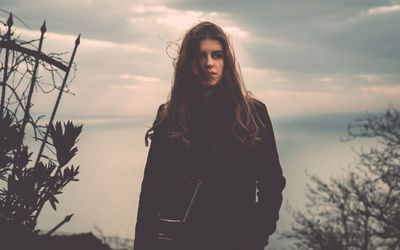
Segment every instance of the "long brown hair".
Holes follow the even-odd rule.
[[[191,144],[186,136],[188,131],[188,124],[191,103],[198,98],[201,91],[202,85],[197,74],[193,72],[193,65],[198,63],[200,42],[205,39],[211,39],[219,41],[223,49],[224,68],[220,84],[223,90],[231,97],[234,108],[234,120],[232,126],[232,134],[241,142],[248,145],[253,145],[262,139],[266,132],[266,127],[255,107],[256,103],[250,92],[246,90],[236,63],[235,56],[232,46],[225,32],[218,26],[210,22],[201,22],[186,32],[178,52],[178,56],[174,60],[174,78],[170,95],[163,109],[150,129],[146,132],[146,145],[147,143],[147,138],[151,136],[157,126],[166,121],[168,122],[168,134],[170,138],[180,139],[186,144]]]

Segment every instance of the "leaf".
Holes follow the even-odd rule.
[[[77,147],[74,147],[77,141],[77,139],[82,130],[82,126],[76,126],[70,121],[66,122],[68,123],[64,123],[64,131],[61,122],[56,122],[56,126],[50,125],[50,131],[49,135],[53,142],[53,146],[55,147],[56,151],[57,160],[61,167],[66,165],[72,158],[77,152]]]
[[[51,205],[54,210],[56,210],[56,206],[53,200],[49,200]]]
[[[19,130],[17,124],[14,124],[13,121],[14,118],[7,112],[4,117],[0,117],[0,154],[4,155],[9,152],[17,148],[19,145],[23,136]]]
[[[49,201],[53,209],[56,210],[56,203],[59,203],[57,199],[57,197],[56,199],[54,195],[52,196],[50,196]]]

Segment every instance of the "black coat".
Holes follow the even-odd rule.
[[[280,164],[270,119],[265,106],[262,102],[255,100],[257,110],[265,123],[269,133],[263,142],[251,147],[241,144],[231,133],[231,129],[234,113],[228,97],[217,90],[206,102],[201,102],[195,106],[193,112],[196,116],[192,117],[188,137],[192,143],[189,147],[179,140],[170,139],[167,134],[167,121],[155,129],[148,155],[140,197],[135,237],[134,250],[164,250],[168,248],[159,245],[163,242],[154,237],[162,228],[158,217],[170,219],[183,219],[199,179],[201,184],[193,203],[186,222],[179,234],[179,241],[183,250],[199,249],[204,250],[244,250],[261,249],[268,244],[268,237],[275,231],[282,199],[282,193],[285,183]],[[164,108],[161,104],[158,113]]]

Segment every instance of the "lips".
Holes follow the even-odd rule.
[[[213,78],[217,77],[217,73],[215,72],[206,72],[205,75],[206,78]]]

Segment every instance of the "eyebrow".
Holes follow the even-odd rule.
[[[216,54],[223,53],[223,51],[221,50],[215,50],[210,52],[212,53],[210,54]],[[208,52],[203,51],[199,51],[200,54],[205,54]]]

